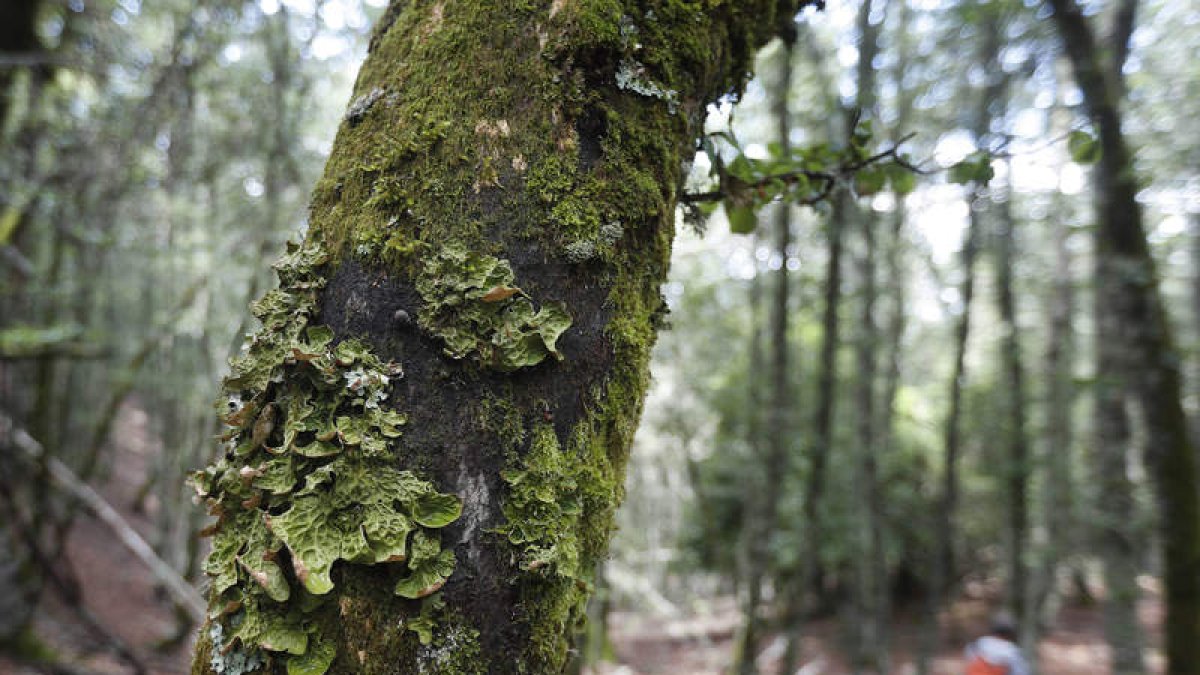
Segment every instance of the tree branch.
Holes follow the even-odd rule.
[[[4,413],[0,413],[0,438],[5,446],[19,450],[25,459],[35,463],[46,461],[52,480],[67,493],[79,501],[117,536],[120,543],[138,558],[163,585],[176,601],[187,610],[189,616],[198,623],[205,619],[206,604],[200,593],[161,558],[137,531],[100,495],[90,486],[81,480],[59,459],[46,456],[42,445]]]
[[[778,174],[773,174],[748,183],[741,183],[738,188],[752,190],[765,187],[778,181],[791,186],[803,178],[812,181],[821,181],[823,187],[812,196],[792,202],[802,206],[810,206],[825,200],[837,185],[852,177],[856,172],[873,164],[888,160],[908,170],[924,176],[927,172],[903,158],[899,153],[900,146],[915,136],[914,132],[899,139],[891,148],[859,160],[842,165],[831,171],[816,171],[799,169]],[[679,201],[686,204],[721,201],[729,196],[730,190],[720,188],[716,190],[700,193],[686,193],[680,196]]]
[[[1123,67],[1129,56],[1131,37],[1135,28],[1138,0],[1120,0],[1116,12],[1110,37],[1110,44],[1112,51],[1112,60],[1109,74],[1116,92],[1121,93],[1124,89]]]

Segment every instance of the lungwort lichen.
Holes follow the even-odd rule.
[[[505,372],[538,364],[548,356],[562,358],[556,347],[557,338],[573,323],[564,306],[556,303],[545,303],[537,310],[526,293],[514,285],[514,273],[508,261],[454,247],[445,247],[424,261],[415,285],[425,303],[418,317],[421,328],[443,339],[445,354],[456,359],[471,358],[482,366]]]
[[[461,502],[411,473],[395,469],[395,443],[406,420],[388,401],[391,380],[404,376],[398,364],[382,362],[364,343],[350,338],[336,343],[331,328],[312,324],[324,278],[319,269],[328,259],[320,246],[294,246],[275,266],[281,283],[252,306],[263,327],[250,337],[224,385],[224,457],[193,476],[192,483],[217,520],[208,530],[215,538],[205,569],[211,579],[210,634],[213,638],[213,668],[218,672],[240,672],[270,662],[283,663],[290,674],[324,674],[337,655],[332,636],[322,634],[315,616],[326,604],[334,584],[333,570],[336,563],[389,564],[395,568],[395,594],[413,600],[434,594],[454,571],[454,551],[442,548],[438,530],[459,518]]]

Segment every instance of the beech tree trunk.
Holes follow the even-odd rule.
[[[309,650],[331,645],[327,673],[553,673],[563,671],[570,642],[583,620],[595,565],[605,554],[622,490],[625,462],[648,382],[648,356],[665,307],[658,288],[666,276],[683,161],[690,159],[709,102],[743,85],[755,49],[792,21],[800,3],[794,0],[720,2],[551,0],[394,0],[380,19],[321,182],[314,193],[306,247],[317,276],[299,284],[286,264],[280,274],[293,294],[322,285],[309,324],[330,327],[335,346],[357,340],[393,373],[383,407],[404,416],[399,436],[384,452],[396,470],[410,471],[461,502],[461,517],[438,530],[444,551],[453,551],[454,569],[434,604],[393,594],[405,562],[333,563],[329,589],[313,580],[313,569],[279,565],[295,596],[301,583],[333,597],[305,618]],[[215,650],[222,610],[214,598],[213,615],[197,648],[193,673],[228,672],[227,645]],[[278,405],[255,422],[249,452],[277,448],[279,429],[289,424]],[[490,290],[465,277],[482,268],[504,273]],[[571,319],[561,336],[542,322],[557,306]],[[268,670],[302,662],[268,648]],[[288,366],[265,394],[292,386],[296,366]],[[502,323],[490,332],[476,318],[489,311]],[[267,511],[268,527],[278,533],[286,516]],[[413,565],[419,553],[414,543],[406,553]],[[354,426],[339,419],[339,435]]]
[[[1168,674],[1200,673],[1200,532],[1200,494],[1197,490],[1196,457],[1182,403],[1181,362],[1160,296],[1155,265],[1148,244],[1137,199],[1138,177],[1122,128],[1119,106],[1124,90],[1121,73],[1134,25],[1136,0],[1124,0],[1119,7],[1110,46],[1111,60],[1105,61],[1090,25],[1075,0],[1049,1],[1087,111],[1100,141],[1101,156],[1094,173],[1095,213],[1098,377],[1138,404],[1147,431],[1147,466],[1153,479],[1158,507],[1158,533],[1163,547],[1165,616],[1164,627]],[[1097,406],[1101,417],[1108,412]]]

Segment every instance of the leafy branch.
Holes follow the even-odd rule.
[[[744,190],[756,190],[763,192],[780,182],[791,188],[805,181],[821,183],[820,189],[806,197],[797,200],[793,203],[804,206],[817,204],[827,198],[838,184],[849,184],[858,172],[870,166],[888,161],[914,174],[923,175],[927,173],[899,152],[899,145],[916,135],[910,134],[899,140],[895,146],[860,160],[846,163],[829,170],[797,169],[782,173],[768,175],[746,183],[727,171],[721,178],[721,187],[713,191],[685,194],[680,197],[682,203],[697,203],[722,201]]]
[[[757,223],[756,212],[759,207],[778,199],[801,206],[816,206],[825,201],[841,186],[858,196],[875,194],[888,187],[897,194],[907,194],[915,188],[917,175],[926,173],[901,152],[901,147],[913,134],[901,138],[890,147],[876,153],[867,150],[872,138],[870,121],[857,123],[849,144],[841,148],[821,143],[786,151],[777,143],[768,144],[768,157],[759,159],[747,156],[733,135],[725,131],[705,137],[702,148],[710,158],[713,168],[711,173],[717,180],[717,187],[709,191],[682,195],[680,201],[698,216],[708,216],[720,205],[724,204],[733,232],[752,233]],[[715,144],[716,139],[723,139],[738,152],[731,161],[725,162]]]

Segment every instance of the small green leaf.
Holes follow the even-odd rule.
[[[1067,145],[1068,150],[1073,162],[1081,164],[1092,164],[1097,162],[1101,155],[1101,147],[1097,139],[1088,132],[1081,130],[1076,130],[1069,133]]]
[[[912,193],[916,186],[916,176],[914,172],[904,167],[897,164],[893,164],[888,166],[886,170],[889,182],[893,191],[898,195],[902,196]]]
[[[753,182],[756,176],[755,168],[752,162],[743,154],[739,154],[729,164],[727,168],[728,174],[746,183]]]
[[[985,186],[994,176],[994,170],[991,166],[991,157],[987,152],[976,151],[963,160],[951,166],[948,171],[948,178],[952,183],[963,184],[974,182]]]
[[[855,179],[855,192],[860,196],[870,196],[879,192],[885,185],[886,177],[884,173],[877,169],[863,169],[856,174]]]
[[[733,206],[726,202],[726,211],[730,226],[731,231],[736,234],[749,234],[754,232],[758,225],[757,215],[754,209],[750,207]]]
[[[951,165],[948,170],[948,179],[951,183],[963,185],[971,181],[973,173],[973,166],[964,161]]]

